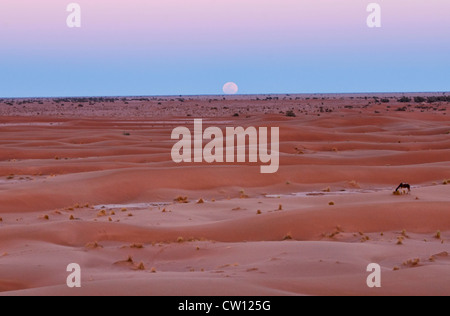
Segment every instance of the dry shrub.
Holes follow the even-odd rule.
[[[348,185],[353,188],[359,189],[361,188],[359,183],[357,181],[353,180],[351,181],[350,182],[349,180]]]
[[[183,204],[189,203],[188,198],[187,196],[178,196],[174,201],[178,203]]]
[[[414,258],[416,259],[411,259],[406,261],[406,262],[403,263],[404,266],[415,267],[419,265],[420,261],[420,259],[418,258]]]
[[[242,190],[240,192],[240,199],[246,199],[250,197],[244,192],[246,191]]]
[[[437,239],[441,239],[441,231],[438,230],[435,235],[436,240]]]
[[[289,233],[285,235],[283,239],[283,241],[292,240],[293,240],[292,234],[290,233]]]
[[[100,249],[104,247],[100,245],[96,242],[90,242],[86,244],[85,247],[85,248],[90,249]]]
[[[143,262],[141,262],[137,265],[136,269],[138,270],[142,270],[141,271],[145,270],[145,266]]]

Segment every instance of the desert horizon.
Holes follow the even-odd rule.
[[[270,296],[291,295],[450,295],[449,268],[450,215],[448,211],[450,191],[450,121],[448,117],[450,97],[443,93],[425,93],[197,96],[36,98],[0,99],[0,277],[0,295],[177,295],[181,296],[232,295]],[[194,130],[194,119],[203,119],[203,128],[214,127],[224,131],[229,127],[279,127],[279,169],[273,174],[260,174],[260,164],[248,161],[236,163],[173,162],[170,151],[177,141],[171,138],[172,131],[179,126]],[[81,268],[81,288],[68,288],[66,266],[76,262]],[[381,266],[382,288],[368,288],[367,268],[372,262]],[[400,183],[407,183],[412,189],[393,194]]]

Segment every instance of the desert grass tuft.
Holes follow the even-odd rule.
[[[292,240],[293,240],[292,234],[290,233],[289,233],[285,235],[283,239],[283,241]]]
[[[130,248],[137,249],[143,249],[144,247],[142,244],[138,243],[134,243],[130,245]]]
[[[332,201],[328,203],[330,207],[331,206],[334,206],[335,204],[336,203]]]
[[[441,237],[441,231],[438,230],[435,235],[436,240],[437,239],[441,239],[442,235]]]
[[[411,259],[406,261],[406,262],[403,263],[404,266],[414,267],[419,265],[420,261],[420,259],[418,258],[414,258],[416,259]]]
[[[177,240],[178,243],[183,243],[185,241],[183,237],[178,237]]]
[[[283,207],[281,203],[278,208],[278,211],[282,211],[283,209]]]
[[[104,247],[100,245],[96,242],[90,242],[86,244],[85,247],[85,248],[90,249],[100,249]]]
[[[3,218],[1,216],[0,218],[0,222],[3,222]]]
[[[397,236],[397,245],[403,245],[404,237],[403,236],[399,236],[398,238]]]
[[[69,220],[75,220],[75,217],[72,215],[70,215]]]
[[[203,198],[200,198],[197,202],[197,204],[204,204],[205,202]]]
[[[357,181],[353,180],[351,181],[350,182],[349,180],[348,185],[354,188],[359,189],[361,188],[359,183]]]
[[[247,199],[250,197],[244,192],[246,191],[242,190],[240,192],[240,199]]]
[[[262,213],[261,209],[260,211],[259,209],[257,212],[257,215],[261,215]]]
[[[140,262],[137,267],[136,269],[139,270],[143,271],[144,269],[145,271],[145,266],[143,262]]]
[[[181,204],[185,204],[189,203],[188,198],[187,196],[178,196],[174,201]]]
[[[157,271],[155,267],[152,267],[151,269],[151,273],[156,273]]]

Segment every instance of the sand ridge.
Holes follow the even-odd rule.
[[[115,98],[98,102],[70,99],[56,102],[52,99],[0,101],[0,293],[6,295],[80,295],[237,295],[448,295],[450,221],[448,212],[450,168],[450,121],[447,115],[448,102],[397,102],[397,96],[387,95],[389,103],[365,96],[290,96],[202,97]],[[192,126],[194,118],[204,118],[204,126],[280,126],[280,170],[276,174],[261,175],[258,164],[175,164],[170,157],[172,129],[178,126]],[[373,262],[380,263],[383,273],[383,288],[370,290],[366,285],[366,266]],[[66,265],[79,262],[83,270],[82,289],[69,289],[66,285]],[[401,181],[413,185],[412,194],[395,196],[391,193]]]

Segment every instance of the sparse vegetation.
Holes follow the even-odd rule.
[[[418,266],[420,262],[420,258],[414,258],[416,259],[411,259],[406,261],[406,262],[403,263],[404,266],[414,267]]]
[[[408,103],[412,101],[411,98],[409,98],[405,96],[404,96],[396,101],[399,101],[397,102],[404,103]]]
[[[141,270],[141,271],[145,270],[145,266],[143,262],[140,262],[136,268],[137,270]]]
[[[435,235],[435,238],[440,240],[442,236],[441,235],[441,231],[437,231]]]
[[[285,235],[283,239],[283,241],[292,240],[293,240],[292,234],[290,233],[289,233]]]
[[[418,97],[414,97],[414,102],[418,103],[422,103],[427,101],[427,99],[423,97],[417,96]]]
[[[185,204],[189,203],[188,198],[187,196],[178,196],[174,201],[181,204]]]
[[[249,198],[249,194],[248,196],[244,190],[241,190],[240,193],[240,199],[245,199]]]
[[[296,117],[297,116],[294,111],[290,110],[286,112],[286,116],[289,117]]]
[[[90,249],[100,249],[104,247],[100,245],[99,246],[98,242],[90,242],[86,244],[85,247],[85,248]]]

